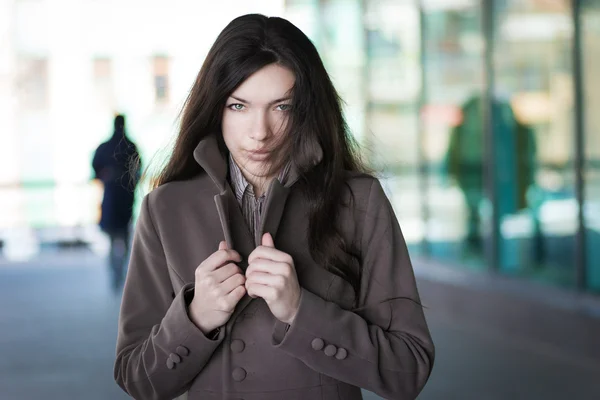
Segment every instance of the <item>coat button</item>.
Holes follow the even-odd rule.
[[[232,376],[235,381],[239,382],[244,380],[246,376],[246,371],[242,368],[238,367],[234,369],[232,373]]]
[[[175,368],[175,364],[173,360],[170,358],[168,358],[166,364],[168,369],[172,369],[171,370]]]
[[[245,346],[245,343],[241,340],[237,339],[232,341],[230,346],[231,350],[235,353],[240,353],[244,350]]]
[[[344,360],[347,356],[347,350],[343,348],[339,348],[335,356],[338,360]]]
[[[335,346],[331,344],[327,346],[326,345],[324,352],[326,355],[331,357],[332,356],[336,354],[337,350],[336,346]]]
[[[179,354],[181,356],[187,356],[189,355],[189,351],[186,347],[182,346],[178,346],[176,350],[177,354]]]
[[[178,355],[174,353],[173,353],[171,354],[170,355],[170,359],[175,363],[180,363],[181,361],[181,357]]]
[[[324,341],[323,340],[319,338],[315,338],[312,342],[311,345],[313,349],[318,351],[319,350],[323,349],[324,345]]]

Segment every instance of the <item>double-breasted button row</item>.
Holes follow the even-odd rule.
[[[175,352],[170,354],[166,362],[167,368],[172,369],[174,369],[176,365],[182,362],[182,357],[185,357],[189,355],[189,349],[183,346],[178,346]]]
[[[334,344],[329,344],[325,347],[325,342],[320,338],[315,338],[311,344],[312,348],[317,351],[323,350],[325,354],[330,357],[335,356],[337,360],[342,360],[346,358],[348,354],[346,349],[342,348],[337,348]]]
[[[239,339],[233,339],[230,345],[230,348],[233,353],[239,353],[243,352],[245,348],[245,342]],[[243,381],[246,377],[247,373],[244,369],[240,367],[236,367],[232,372],[232,378],[237,382]]]

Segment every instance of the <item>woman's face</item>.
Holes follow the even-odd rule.
[[[291,105],[291,94],[295,81],[295,76],[291,70],[276,64],[270,64],[259,70],[245,80],[231,95],[227,100],[222,120],[222,134],[227,147],[246,178],[254,184],[259,180],[271,177],[266,176],[268,154],[265,149],[282,136],[287,123]]]

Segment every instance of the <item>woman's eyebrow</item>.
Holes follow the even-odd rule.
[[[270,102],[269,101],[269,105],[273,105],[273,104],[281,102],[290,100],[291,98],[291,96],[284,96],[286,97],[279,98]],[[251,104],[252,103],[248,101],[239,97],[233,96],[234,95],[230,96],[230,97],[242,103],[249,104]]]

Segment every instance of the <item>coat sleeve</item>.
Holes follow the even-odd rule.
[[[151,194],[144,198],[136,227],[127,277],[124,289],[118,326],[117,351],[114,373],[116,383],[135,399],[171,399],[185,392],[195,377],[199,374],[223,339],[224,332],[220,332],[214,341],[208,338],[191,322],[187,313],[187,303],[193,295],[193,286],[189,284],[183,287],[179,293],[174,293],[169,275],[168,268],[161,242],[153,225],[150,208]]]
[[[330,302],[302,288],[299,310],[291,326],[279,321],[275,323],[272,342],[274,346],[299,359],[316,371],[352,385],[366,389],[386,398],[395,399],[415,399],[428,380],[434,361],[434,347],[423,313],[407,248],[394,212],[378,180],[373,180],[364,221],[361,243],[362,262],[361,285],[358,308],[350,310],[343,309],[334,302]]]

